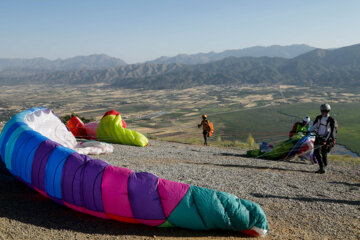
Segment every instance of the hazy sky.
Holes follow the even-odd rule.
[[[316,47],[325,48],[338,47],[360,43],[360,0],[196,0],[91,0],[0,0],[0,58],[21,58],[44,57],[53,59],[101,53],[120,58],[129,63],[141,62],[163,56],[173,56],[181,53],[218,52],[229,49],[239,49],[256,45],[267,46],[275,44],[284,45],[303,43]]]

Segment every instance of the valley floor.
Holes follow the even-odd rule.
[[[320,175],[314,173],[318,166],[295,159],[289,162],[263,160],[244,157],[244,151],[239,149],[201,146],[150,140],[150,147],[141,148],[114,144],[115,150],[113,154],[98,157],[114,165],[128,168],[138,171],[147,171],[167,179],[232,193],[241,198],[253,201],[260,204],[267,216],[270,227],[269,233],[265,239],[360,239],[360,161],[347,162],[330,161],[326,174]],[[136,225],[100,219],[80,213],[59,205],[43,197],[8,174],[5,170],[1,168],[0,173],[0,239],[147,239],[250,239],[235,232],[213,231],[194,231],[177,228],[153,228],[141,225]]]

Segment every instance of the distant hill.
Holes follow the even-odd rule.
[[[68,71],[62,71],[47,73],[42,73],[31,75],[24,77],[0,77],[0,84],[11,85],[32,83],[51,84],[80,84],[103,83],[113,83],[121,81],[122,87],[126,87],[128,83],[135,79],[140,79],[145,77],[154,76],[172,71],[182,67],[180,64],[154,64],[147,63],[143,64],[136,64],[123,66],[115,68],[110,68],[102,70],[90,70]]]
[[[45,58],[21,59],[5,59],[7,58],[0,59],[0,71],[15,71],[19,70],[24,72],[29,71],[29,72],[42,71],[62,71],[83,70],[85,69],[90,70],[99,69],[103,69],[122,66],[127,64],[126,62],[120,59],[107,56],[103,54],[93,54],[95,55],[83,56],[79,56],[71,58],[63,59],[50,60]]]
[[[316,48],[303,44],[295,44],[297,45],[284,46],[274,45],[266,47],[258,46],[236,50],[228,50],[218,53],[213,52],[207,53],[191,54],[193,55],[184,54],[180,54],[174,57],[161,57],[156,59],[148,62],[162,64],[178,63],[183,64],[203,64],[216,61],[221,60],[228,57],[272,57],[293,58],[297,56],[305,53],[315,49]]]
[[[332,50],[316,49],[291,59],[275,57],[229,57],[218,61],[205,64],[188,65],[176,64],[156,64],[152,63],[138,64],[124,66],[102,70],[85,70],[65,72],[61,71],[53,73],[40,73],[28,76],[13,77],[0,75],[0,84],[40,83],[45,84],[88,84],[101,82],[111,84],[115,87],[130,88],[159,89],[180,89],[209,84],[213,84],[218,85],[222,84],[233,85],[256,84],[265,85],[282,84],[303,85],[303,86],[316,85],[349,88],[360,88],[360,44],[355,45]]]

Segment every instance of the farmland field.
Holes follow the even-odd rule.
[[[226,141],[243,142],[251,133],[257,142],[267,141],[275,144],[287,138],[288,132],[295,121],[301,120],[304,115],[309,115],[313,120],[319,113],[320,104],[327,102],[331,104],[333,110],[331,114],[338,120],[339,128],[338,143],[344,145],[353,151],[359,153],[360,131],[360,93],[342,89],[328,88],[318,89],[290,86],[269,86],[265,87],[243,86],[215,86],[201,87],[182,90],[143,90],[115,89],[103,84],[93,84],[95,85],[63,86],[57,86],[49,87],[37,85],[29,86],[3,87],[0,96],[0,121],[5,122],[16,113],[35,106],[49,107],[59,116],[75,113],[88,118],[99,120],[106,111],[114,109],[120,112],[130,127],[146,134],[151,138],[192,143],[201,143],[202,139],[201,132],[197,126],[201,119],[201,114],[206,113],[215,126],[215,134],[210,140],[214,144]]]

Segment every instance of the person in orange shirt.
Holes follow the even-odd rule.
[[[198,124],[198,128],[203,127],[204,144],[205,146],[209,145],[207,143],[207,139],[209,136],[209,134],[211,130],[209,123],[209,120],[207,119],[207,115],[205,114],[202,115],[202,120],[200,124]]]

